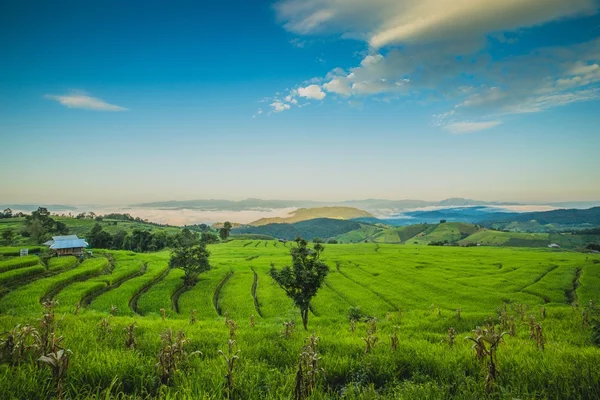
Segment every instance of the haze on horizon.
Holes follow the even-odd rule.
[[[35,4],[8,0],[0,11],[0,204],[85,204],[118,205],[171,200],[247,198],[332,201],[372,198],[439,200],[452,197],[528,203],[600,200],[597,172],[600,168],[600,17],[598,0],[453,1],[433,0],[369,1],[297,0],[182,3],[109,1],[98,3],[74,1]]]

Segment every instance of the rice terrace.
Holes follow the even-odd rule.
[[[3,0],[0,4],[0,400],[152,400],[399,400],[599,400],[600,392],[600,0],[381,0],[77,1]]]

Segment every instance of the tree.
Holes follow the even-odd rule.
[[[203,242],[199,244],[191,247],[183,247],[175,249],[172,253],[169,265],[172,268],[177,268],[181,269],[185,272],[184,281],[184,286],[192,286],[195,284],[200,273],[210,270],[211,268],[209,261],[210,254]]]
[[[324,249],[323,245],[319,244],[315,244],[313,249],[307,248],[307,242],[299,237],[295,241],[297,245],[290,250],[292,258],[292,266],[286,266],[278,271],[272,263],[269,274],[285,292],[288,297],[293,301],[294,305],[300,309],[304,329],[307,330],[310,301],[317,293],[329,271],[329,267],[319,259]]]
[[[224,224],[224,225],[219,231],[219,235],[222,240],[226,240],[229,236],[230,232],[232,228],[232,224],[228,221],[227,220]]]
[[[218,242],[218,238],[215,234],[208,232],[202,232],[201,235],[200,241],[206,244],[216,243]]]
[[[27,225],[26,229],[29,235],[36,244],[42,243],[45,239],[48,231],[47,230],[39,219],[34,219]]]
[[[194,232],[187,228],[183,228],[181,232],[177,235],[177,240],[179,244],[179,247],[190,247],[195,243],[197,242],[198,238],[198,233]]]
[[[89,243],[92,248],[107,248],[105,249],[111,248],[112,242],[112,236],[108,232],[104,231],[100,224],[96,223],[87,237]]]
[[[12,218],[13,214],[11,209],[10,208],[6,208],[3,212],[3,217],[6,218]]]
[[[3,244],[6,246],[11,246],[13,243],[15,234],[13,230],[14,229],[7,229],[2,232],[2,234]]]
[[[125,239],[127,235],[127,234],[124,230],[120,230],[113,235],[112,242],[112,247],[116,249],[126,249],[124,246]]]

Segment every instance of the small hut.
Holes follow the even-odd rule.
[[[69,235],[67,236],[54,236],[52,240],[48,241],[44,244],[48,246],[51,250],[55,250],[58,256],[66,256],[68,255],[79,256],[83,255],[84,248],[88,247],[89,245],[84,239],[80,239],[75,235]]]

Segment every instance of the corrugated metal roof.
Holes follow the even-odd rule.
[[[80,248],[87,247],[88,243],[83,239],[76,239],[72,240],[62,240],[54,241],[56,242],[49,247],[52,249],[61,249],[76,248]]]
[[[53,236],[53,240],[55,241],[64,240],[74,240],[79,239],[77,235],[67,235],[63,236]]]

